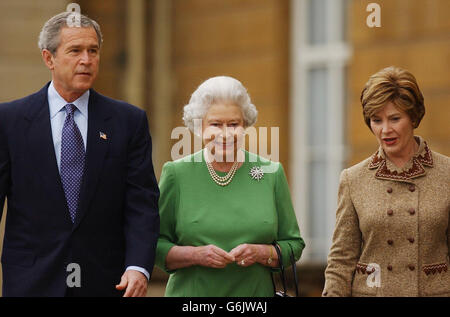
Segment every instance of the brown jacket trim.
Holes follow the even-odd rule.
[[[357,263],[356,266],[356,272],[359,273],[363,274],[367,274],[369,275],[375,271],[375,268],[372,268],[372,270],[367,270],[368,265],[361,263]]]
[[[389,170],[386,165],[386,160],[383,160],[375,175],[375,177],[382,179],[404,180],[408,180],[425,174],[426,172],[421,163],[415,158],[413,158],[413,166],[409,170],[400,172],[394,171]]]
[[[371,169],[373,169],[378,167],[383,163],[381,162],[385,162],[385,158],[380,155],[379,154],[380,150],[376,150],[378,151],[374,153],[371,160],[370,160],[368,168]]]
[[[435,274],[438,272],[438,273],[447,272],[448,268],[448,267],[447,263],[439,263],[441,264],[437,264],[427,265],[423,266],[423,270],[427,276],[428,275],[431,273],[434,275]]]
[[[432,156],[431,151],[425,141],[423,141],[425,146],[424,151],[420,154],[417,157],[418,161],[424,165],[428,166],[429,167],[433,167],[433,160]]]
[[[385,155],[381,147],[372,157],[367,168],[371,169],[378,168],[376,172],[375,177],[380,179],[395,180],[409,180],[413,178],[421,176],[426,174],[426,171],[423,166],[433,167],[433,160],[431,152],[426,142],[419,137],[418,138],[421,144],[420,144],[419,148],[422,148],[418,154],[412,158],[412,162],[411,166],[408,170],[404,170],[400,172],[390,170],[387,166]]]

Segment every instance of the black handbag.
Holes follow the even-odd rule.
[[[274,289],[274,296],[277,297],[294,297],[289,295],[288,296],[287,287],[287,282],[285,272],[285,268],[282,260],[281,251],[279,247],[276,243],[271,244],[274,246],[277,253],[279,265],[280,273],[272,273],[272,281]],[[294,280],[295,284],[295,297],[298,297],[298,280],[295,260],[292,248],[290,248],[290,262],[293,273]],[[274,280],[274,275],[276,274],[281,276],[281,282],[283,289],[281,290],[277,290]]]

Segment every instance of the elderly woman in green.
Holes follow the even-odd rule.
[[[208,79],[192,94],[189,104],[184,107],[184,121],[189,130],[194,131],[194,120],[201,120],[201,135],[205,146],[203,150],[184,158],[164,165],[160,181],[160,198],[159,203],[161,224],[157,250],[156,265],[170,274],[165,296],[218,296],[261,297],[275,295],[270,271],[278,266],[279,261],[273,243],[277,243],[281,250],[283,263],[288,263],[291,249],[297,261],[300,257],[305,244],[300,234],[283,168],[280,163],[274,163],[242,149],[245,130],[256,122],[257,112],[244,86],[237,79],[221,76]]]

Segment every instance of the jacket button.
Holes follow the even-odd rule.
[[[409,239],[408,237],[408,241],[411,243],[414,243],[415,239],[414,241],[414,238],[410,237]]]
[[[387,268],[389,271],[392,271],[393,268],[392,265],[388,265]]]
[[[387,193],[392,193],[393,191],[393,190],[390,186],[387,190]]]
[[[393,240],[389,239],[388,241],[387,239],[387,243],[390,245],[394,244],[393,243]]]
[[[387,211],[387,215],[392,216],[393,215],[393,211],[394,210],[390,209]]]
[[[414,265],[409,265],[408,268],[412,271],[414,271],[415,267]]]
[[[414,192],[415,190],[415,185],[410,185],[409,187],[409,191]]]
[[[410,215],[414,215],[415,213],[415,209],[412,208],[410,209],[409,210]]]

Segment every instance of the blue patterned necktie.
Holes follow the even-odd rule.
[[[82,136],[79,129],[74,120],[74,113],[77,108],[72,104],[68,104],[65,106],[66,110],[66,118],[62,129],[61,148],[60,174],[64,191],[72,222],[75,221],[76,212],[78,207],[85,162],[85,150]]]

